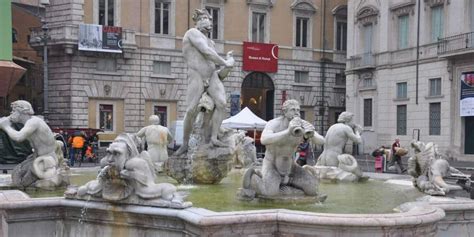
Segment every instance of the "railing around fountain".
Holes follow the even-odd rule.
[[[460,52],[467,50],[473,50],[474,48],[474,32],[468,32],[470,33],[466,33],[448,37],[439,39],[438,44],[438,55],[449,54],[449,53]]]

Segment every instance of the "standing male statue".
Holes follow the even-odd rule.
[[[31,155],[13,171],[12,178],[13,183],[21,187],[27,187],[31,185],[41,188],[52,188],[61,185],[63,181],[61,175],[59,175],[59,169],[58,158],[55,152],[57,144],[54,136],[51,130],[44,120],[38,117],[33,116],[34,112],[30,103],[23,100],[18,100],[11,104],[12,110],[11,115],[0,119],[0,129],[4,130],[13,141],[20,142],[28,140],[35,153]],[[16,131],[11,125],[13,123],[20,123],[25,125],[20,131]]]
[[[159,116],[155,115],[151,115],[149,118],[151,125],[145,127],[139,130],[139,131],[136,135],[139,137],[144,137],[147,143],[148,147],[148,153],[151,159],[154,163],[167,161],[168,157],[167,146],[173,139],[173,138],[169,130],[165,127],[160,125],[160,120]]]
[[[300,144],[304,136],[316,144],[323,144],[324,138],[315,131],[313,126],[308,122],[300,119],[300,108],[299,103],[295,100],[286,100],[282,106],[283,116],[270,120],[266,125],[261,136],[261,143],[266,146],[266,151],[262,166],[261,172],[250,168],[245,173],[243,179],[243,188],[239,195],[248,198],[252,198],[256,195],[269,196],[275,196],[291,194],[296,194],[302,191],[305,195],[312,196],[317,196],[318,192],[317,188],[319,180],[315,178],[302,167],[296,164],[293,157],[298,145]],[[325,197],[320,197],[320,201],[324,201]]]
[[[232,68],[235,62],[231,51],[227,53],[226,59],[219,56],[214,47],[214,42],[206,36],[212,29],[212,18],[205,8],[201,10],[196,9],[192,19],[195,23],[195,27],[188,30],[183,37],[183,52],[184,58],[188,66],[188,82],[186,102],[187,106],[184,121],[184,127],[183,144],[176,153],[176,155],[184,154],[188,149],[188,144],[194,123],[201,107],[199,104],[204,100],[213,100],[208,104],[214,104],[209,106],[202,106],[211,111],[210,126],[211,134],[210,139],[210,143],[215,146],[224,146],[226,145],[217,139],[221,124],[225,117],[225,107],[226,103],[225,90],[221,81],[226,77]],[[224,66],[217,70],[216,66]]]

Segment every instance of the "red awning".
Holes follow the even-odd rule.
[[[14,87],[21,77],[26,71],[26,69],[12,62],[8,61],[0,61],[0,97],[6,97],[9,91]]]

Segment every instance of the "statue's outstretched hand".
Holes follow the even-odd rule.
[[[225,67],[226,67],[230,68],[234,66],[235,62],[234,58],[233,57],[233,52],[232,50],[228,52],[227,51],[226,58]]]

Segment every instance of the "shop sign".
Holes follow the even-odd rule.
[[[78,49],[85,51],[107,52],[118,53],[122,53],[122,28],[113,26],[106,26],[90,24],[79,24],[79,36]]]
[[[278,72],[278,45],[274,44],[257,43],[249,42],[243,42],[243,70],[246,71],[271,72]]]

